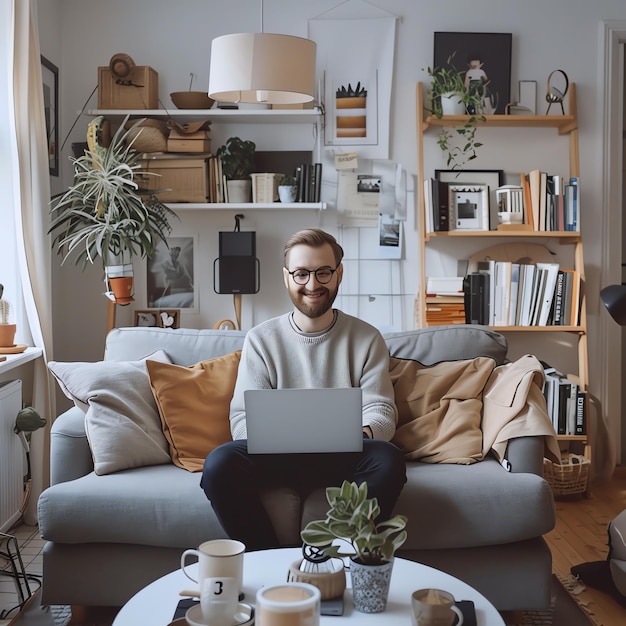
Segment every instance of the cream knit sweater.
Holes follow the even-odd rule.
[[[363,321],[337,310],[334,324],[321,334],[306,334],[296,329],[290,313],[269,320],[250,330],[246,336],[230,411],[231,432],[233,439],[246,439],[244,390],[270,388],[326,388],[361,387],[363,396],[363,425],[371,427],[374,438],[389,440],[393,437],[397,420],[393,389],[389,373],[389,353],[383,338],[375,328]]]

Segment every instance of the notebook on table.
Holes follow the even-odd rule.
[[[358,388],[335,388],[331,389],[279,389],[245,390],[244,399],[246,415],[248,453],[253,454],[362,452],[363,439],[362,422],[362,390]]]

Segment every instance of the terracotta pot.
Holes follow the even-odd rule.
[[[16,324],[0,324],[0,347],[13,347],[16,330]]]
[[[127,304],[133,301],[133,276],[126,276],[122,277],[108,278],[110,288],[114,295],[116,304]]]

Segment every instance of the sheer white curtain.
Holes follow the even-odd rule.
[[[38,495],[48,482],[49,457],[48,453],[49,425],[54,416],[54,400],[45,363],[45,358],[51,358],[52,341],[51,304],[50,240],[47,234],[50,190],[39,42],[35,0],[0,0],[0,23],[6,32],[0,43],[0,55],[6,61],[0,73],[0,133],[1,181],[3,192],[1,215],[0,268],[6,263],[14,269],[7,280],[8,294],[12,294],[16,312],[17,340],[44,349],[44,359],[37,360],[34,373],[32,405],[48,420],[48,428],[33,432],[31,446],[32,491],[25,517],[28,523],[36,523],[36,506]]]

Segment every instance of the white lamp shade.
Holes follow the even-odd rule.
[[[316,43],[307,39],[288,35],[257,33],[226,34],[212,40],[208,94],[212,99],[230,102],[284,104],[295,104],[308,102],[314,99],[315,85],[315,65]]]

